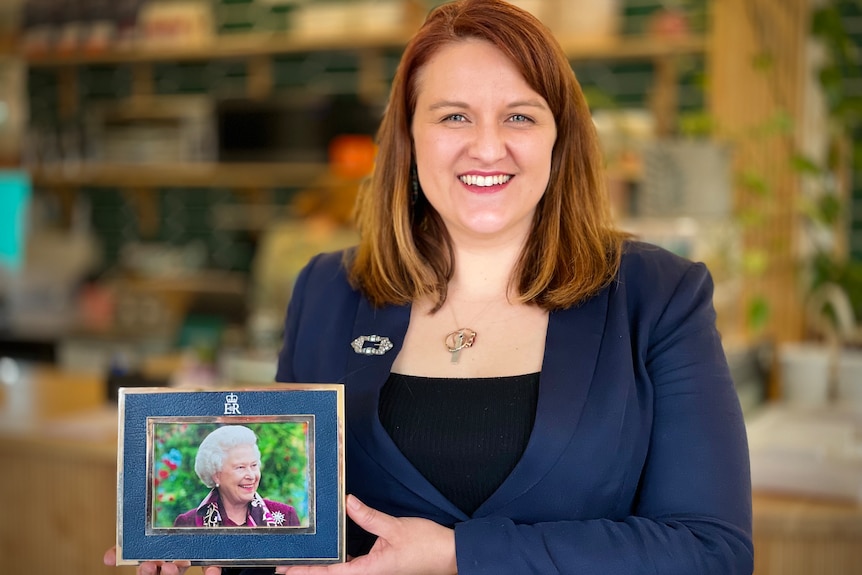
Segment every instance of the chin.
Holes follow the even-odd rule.
[[[476,234],[493,235],[507,232],[508,230],[521,229],[521,228],[528,229],[531,222],[530,218],[517,218],[506,214],[496,213],[486,213],[462,221],[462,225],[467,229]]]

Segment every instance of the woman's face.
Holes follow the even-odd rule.
[[[555,119],[545,99],[530,87],[511,61],[492,44],[478,40],[465,40],[442,47],[418,73],[416,107],[411,126],[420,183],[427,199],[441,216],[454,239],[463,238],[483,239],[501,237],[524,238],[529,232],[534,211],[548,184],[556,129]]]
[[[242,445],[229,449],[221,470],[215,474],[214,480],[219,486],[219,492],[221,497],[231,503],[238,504],[251,502],[260,482],[260,463],[253,445]]]

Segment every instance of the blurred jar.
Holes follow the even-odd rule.
[[[581,43],[601,43],[615,40],[619,34],[621,25],[622,6],[620,0],[556,0],[557,5],[554,9],[549,6],[545,9],[546,21],[558,37],[565,40]]]
[[[9,59],[4,59],[0,53],[0,166],[7,165],[15,165],[20,161],[22,133],[26,115],[25,104],[23,96],[24,90],[24,68],[20,61]]]
[[[20,32],[21,22],[22,0],[3,0],[0,4],[0,52],[7,51],[4,49],[13,47]]]

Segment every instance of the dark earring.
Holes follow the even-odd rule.
[[[412,189],[411,204],[414,205],[418,202],[419,197],[420,189],[417,170],[415,163],[411,168],[411,181]]]

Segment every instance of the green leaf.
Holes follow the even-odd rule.
[[[821,175],[824,171],[813,159],[801,154],[795,154],[791,160],[791,165],[795,172],[810,175]]]
[[[765,222],[766,218],[761,209],[760,210],[748,208],[749,209],[740,209],[737,214],[736,219],[743,228],[752,228],[761,225]]]
[[[852,166],[854,170],[858,172],[862,172],[862,145],[859,145],[859,143],[855,143],[853,148],[852,155]]]
[[[768,52],[762,52],[755,55],[752,59],[752,66],[756,71],[763,72],[769,71],[773,69],[775,60],[773,55]]]
[[[769,303],[763,295],[757,295],[748,303],[747,318],[749,327],[755,331],[761,331],[766,327],[770,318],[770,307]]]
[[[598,88],[592,87],[584,87],[583,92],[584,96],[591,110],[600,109],[614,109],[618,107],[618,104],[614,98],[607,92]]]
[[[842,70],[839,66],[832,64],[834,65],[825,66],[820,69],[818,75],[821,86],[825,89],[843,88],[844,83]]]
[[[839,197],[833,194],[825,194],[816,202],[817,214],[820,221],[828,225],[833,225],[837,223],[842,216],[843,206]]]
[[[709,136],[715,132],[715,121],[713,116],[705,112],[691,112],[680,115],[678,123],[679,129],[681,134],[688,137],[705,137]]]
[[[751,249],[742,254],[742,265],[743,269],[747,274],[755,276],[761,275],[767,270],[769,261],[769,256],[765,251],[761,250]]]
[[[737,180],[739,186],[758,197],[764,198],[771,195],[771,190],[769,184],[762,175],[757,172],[751,170],[747,170],[738,175]]]

